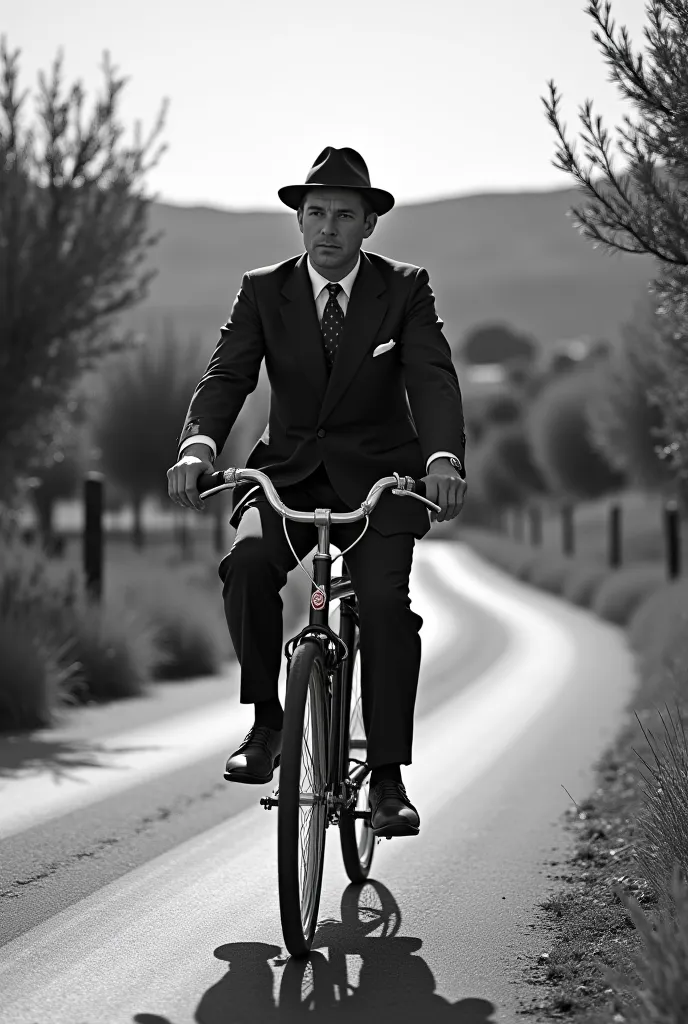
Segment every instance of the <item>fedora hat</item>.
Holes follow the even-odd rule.
[[[382,215],[391,210],[395,202],[393,195],[382,189],[371,187],[369,174],[367,166],[361,155],[353,149],[346,147],[340,149],[328,146],[318,156],[306,176],[305,183],[285,186],[278,190],[279,199],[292,209],[297,210],[304,196],[309,190],[317,186],[354,189],[365,195],[375,213]]]

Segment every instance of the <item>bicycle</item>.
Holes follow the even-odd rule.
[[[288,952],[297,958],[309,954],[316,928],[322,883],[326,828],[338,824],[343,862],[350,881],[363,882],[370,872],[375,842],[368,805],[370,769],[366,761],[367,749],[361,702],[358,605],[344,557],[362,538],[381,495],[390,488],[395,495],[415,498],[439,513],[441,508],[426,498],[424,482],[397,474],[377,480],[357,511],[333,514],[328,508],[307,512],[293,510],[284,505],[270,479],[259,470],[232,468],[200,475],[197,485],[202,500],[245,481],[260,484],[271,506],[281,516],[288,544],[287,520],[310,523],[317,527],[317,550],[313,560],[313,576],[298,558],[297,562],[312,582],[308,625],[286,643],[287,679],[279,785],[272,795],[259,800],[264,809],[278,808],[278,888],[282,930]],[[342,577],[331,578],[330,525],[355,522],[366,519],[362,533],[342,553]],[[330,602],[339,600],[340,620],[338,634],[329,627]]]

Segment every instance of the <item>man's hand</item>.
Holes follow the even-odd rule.
[[[197,482],[202,473],[207,471],[214,472],[214,465],[208,460],[194,455],[183,455],[176,464],[167,471],[168,485],[168,494],[171,500],[184,507],[192,507],[200,511],[205,509],[204,503],[200,500]]]
[[[423,479],[426,486],[426,497],[441,507],[441,513],[430,512],[432,521],[444,521],[457,517],[461,511],[463,506],[467,487],[466,481],[460,477],[458,472],[447,458],[439,458],[432,461],[430,465],[430,472]]]

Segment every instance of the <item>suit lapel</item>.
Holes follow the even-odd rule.
[[[378,330],[387,311],[386,287],[382,276],[362,250],[361,264],[353,286],[345,317],[343,330],[320,415],[323,422],[347,389]]]
[[[301,363],[304,375],[315,390],[321,402],[327,387],[327,372],[322,338],[314,300],[312,287],[306,263],[307,256],[304,252],[295,265],[293,270],[280,291],[285,301],[279,306],[289,342],[293,344]]]

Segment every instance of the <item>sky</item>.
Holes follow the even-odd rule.
[[[578,107],[590,97],[610,128],[632,109],[608,80],[608,69],[593,36],[586,0],[422,0],[350,0],[337,4],[303,0],[170,0],[164,5],[146,0],[23,0],[5,5],[0,28],[10,52],[19,49],[20,87],[30,91],[24,111],[27,124],[33,119],[39,70],[49,71],[61,47],[65,89],[79,78],[86,89],[86,112],[103,90],[102,53],[107,49],[119,74],[127,77],[118,110],[126,141],[133,140],[134,124],[139,119],[145,137],[153,126],[165,96],[170,105],[161,138],[170,147],[145,180],[161,201],[236,209],[286,209],[275,194],[282,185],[301,182],[325,145],[354,147],[369,166],[372,184],[392,192],[400,204],[467,194],[571,187],[572,179],[552,165],[557,143],[541,102],[552,77],[562,95],[562,113],[572,136],[578,127]],[[626,25],[636,48],[642,48],[646,0],[611,0],[616,23]]]

